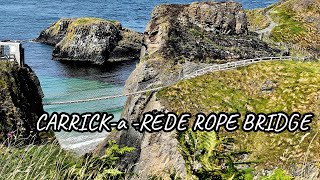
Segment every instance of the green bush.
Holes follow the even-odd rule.
[[[180,143],[180,147],[181,153],[185,160],[188,173],[192,178],[204,180],[205,179],[245,179],[245,177],[249,177],[252,171],[241,170],[236,167],[241,164],[251,164],[248,162],[240,162],[241,155],[248,153],[245,151],[236,151],[232,150],[233,143],[233,139],[229,138],[219,138],[214,131],[210,132],[194,132],[191,130],[186,131],[188,132],[180,133],[178,139]]]

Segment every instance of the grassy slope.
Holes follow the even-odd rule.
[[[28,146],[21,149],[17,148],[8,148],[0,145],[0,178],[11,180],[10,179],[20,180],[25,179],[59,179],[63,177],[67,177],[68,168],[71,168],[71,166],[76,164],[81,159],[76,157],[72,154],[63,150],[58,146],[53,144],[51,145],[43,145],[39,146],[33,145]]]
[[[320,18],[320,2],[317,0],[287,0],[280,3],[275,4],[265,9],[265,11],[270,11],[270,14],[273,19],[279,25],[273,29],[271,35],[271,39],[277,42],[285,42],[290,45],[294,53],[309,55],[310,54],[319,54],[320,44],[320,31],[318,31]],[[263,10],[259,9],[256,9],[247,14],[249,23],[253,27],[260,27],[261,22],[256,19],[264,19],[263,14],[259,13]]]
[[[247,10],[246,12],[249,24],[249,28],[251,31],[255,31],[263,29],[269,26],[270,22],[266,16],[265,17],[265,13],[264,9],[257,9],[253,10]]]
[[[320,87],[320,66],[319,62],[302,62],[286,61],[284,62],[268,62],[260,63],[239,69],[212,73],[189,80],[182,81],[175,85],[159,92],[158,96],[170,110],[178,113],[189,112],[195,114],[199,112],[203,112],[208,114],[211,112],[239,112],[244,115],[246,112],[267,113],[281,111],[289,113],[296,111],[301,113],[312,112],[316,114],[310,134],[302,133],[298,132],[292,133],[285,132],[280,134],[254,133],[246,133],[239,131],[233,134],[223,133],[236,139],[238,148],[244,149],[252,151],[250,159],[261,161],[259,167],[264,169],[282,166],[285,168],[293,162],[304,162],[304,160],[319,160],[320,147],[320,136],[316,136],[312,142],[311,140],[318,131],[319,125],[316,123],[320,116]],[[261,89],[267,81],[271,82],[274,92],[262,92]]]
[[[14,78],[11,76],[9,75],[13,72],[12,71],[13,66],[9,63],[8,63],[5,61],[1,62],[0,63],[0,90],[3,89],[9,88],[8,87],[9,83],[13,83],[14,82]],[[13,89],[14,92],[16,92],[16,89]]]
[[[30,145],[21,147],[12,142],[20,143],[14,137],[6,141],[6,145],[0,144],[0,179],[13,180],[29,180],[38,179],[36,180],[75,179],[87,180],[96,179],[114,179],[125,178],[122,176],[126,175],[118,170],[116,165],[118,158],[133,150],[133,148],[125,147],[121,147],[113,142],[109,141],[109,146],[105,151],[105,155],[101,157],[87,155],[79,157],[72,153],[64,150],[57,143],[53,143],[40,145]]]
[[[119,25],[120,23],[117,21],[111,20],[107,20],[99,18],[91,17],[84,17],[80,18],[77,18],[73,19],[72,23],[70,24],[70,28],[74,28],[78,26],[83,26],[88,25],[97,24],[105,22],[107,22],[111,23],[115,25]],[[59,19],[54,25],[50,27],[50,29],[53,33],[53,35],[56,35],[59,31],[61,20],[63,20],[64,19]]]
[[[271,15],[274,20],[279,24],[272,32],[272,38],[276,41],[282,41],[291,43],[295,44],[299,47],[304,49],[311,48],[319,49],[320,39],[320,34],[316,26],[315,21],[309,21],[305,19],[309,16],[315,17],[320,15],[320,11],[316,10],[316,4],[312,5],[312,7],[304,7],[303,5],[299,5],[296,0],[292,0],[281,4],[271,9]]]

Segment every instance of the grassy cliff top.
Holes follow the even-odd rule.
[[[211,73],[189,80],[182,81],[171,87],[160,91],[157,95],[169,110],[179,113],[188,112],[194,114],[201,112],[208,114],[212,112],[218,113],[221,112],[239,112],[244,116],[246,112],[267,113],[283,111],[289,114],[296,111],[302,113],[313,112],[316,116],[313,121],[311,131],[307,133],[298,132],[294,133],[285,132],[280,134],[266,133],[259,132],[247,133],[240,130],[232,134],[231,133],[219,132],[223,135],[235,138],[237,147],[246,150],[251,151],[250,159],[256,161],[261,161],[258,167],[265,168],[280,167],[284,168],[291,163],[303,162],[306,161],[319,160],[319,151],[320,136],[317,135],[319,128],[317,121],[320,117],[320,66],[319,62],[312,62],[279,61],[275,62],[266,62],[254,64],[250,66],[227,71],[223,71]]]
[[[50,27],[49,30],[52,31],[53,35],[57,35],[60,30],[60,25],[62,21],[70,21],[69,29],[72,29],[79,26],[84,26],[96,24],[105,23],[110,23],[116,26],[122,25],[120,23],[120,22],[113,20],[108,20],[100,18],[90,17],[82,17],[80,18],[63,18],[59,20]]]
[[[320,34],[318,30],[320,14],[320,12],[318,9],[320,5],[319,1],[304,1],[290,0],[282,3],[274,7],[270,11],[271,17],[279,24],[272,32],[272,36],[274,40],[294,43],[298,43],[302,47],[311,47],[312,45],[316,45],[315,49],[316,48],[320,48],[318,45],[320,41]]]
[[[107,20],[99,18],[89,17],[84,17],[82,18],[77,18],[72,22],[75,26],[80,25],[96,24],[103,22],[108,22],[114,24],[118,23],[117,21],[113,20]]]
[[[54,24],[48,29],[46,31],[53,36],[59,35],[59,33],[66,31],[65,39],[64,37],[62,40],[63,44],[62,48],[67,48],[69,47],[69,43],[73,41],[75,35],[78,29],[87,29],[91,27],[89,26],[95,25],[99,25],[106,26],[104,25],[110,26],[108,25],[113,26],[120,30],[121,28],[121,23],[117,21],[111,20],[107,20],[99,18],[89,17],[84,17],[80,18],[63,18],[58,21]],[[65,30],[61,31],[64,28],[66,28]],[[66,27],[63,26],[67,26],[67,29]]]
[[[319,29],[320,25],[320,1],[316,0],[285,0],[264,9],[259,9],[247,11],[248,20],[250,25],[251,30],[255,30],[262,29],[266,27],[265,25],[268,21],[266,14],[269,13],[272,18],[278,25],[272,30],[271,35],[271,40],[278,42],[284,42],[290,46],[294,53],[308,55],[317,55],[319,58],[320,40],[320,33]]]

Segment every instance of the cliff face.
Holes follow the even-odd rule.
[[[246,16],[240,4],[231,2],[223,3],[206,2],[204,3],[193,3],[189,5],[161,5],[155,8],[152,14],[152,18],[148,25],[144,34],[142,53],[139,64],[126,82],[126,92],[132,92],[159,86],[172,84],[189,72],[208,65],[205,63],[235,61],[241,59],[276,55],[279,51],[271,48],[266,44],[260,41],[248,32]],[[130,168],[144,179],[149,175],[155,174],[166,177],[165,171],[175,169],[180,176],[185,177],[186,172],[184,160],[180,154],[178,142],[174,132],[170,133],[140,133],[131,128],[129,131],[113,133],[107,139],[116,139],[121,145],[135,147],[136,151],[127,155],[123,160],[121,164],[123,168]],[[138,95],[130,96],[127,101],[123,112],[122,117],[128,120],[136,120],[140,118],[143,113],[156,109],[160,111],[165,111],[166,109],[157,99],[154,92]],[[106,142],[100,145],[96,152],[99,153],[103,152]]]
[[[158,6],[152,15],[152,19],[147,26],[144,38],[145,45],[145,50],[143,55],[149,55],[155,52],[161,52],[164,56],[179,61],[221,62],[258,57],[274,55],[276,51],[268,47],[269,46],[251,35],[248,31],[246,15],[240,4],[232,3],[193,3],[190,5],[164,5]]]
[[[42,102],[42,97],[43,95],[38,78],[36,76],[33,72],[27,65],[21,68],[16,64],[8,63],[4,62],[0,62],[0,92],[0,142],[2,142],[8,138],[17,137],[27,143],[33,142],[38,143],[45,139],[49,138],[51,136],[47,133],[39,134],[36,130],[36,126],[37,118],[44,112]]]
[[[57,22],[42,32],[36,41],[55,46],[53,53],[53,59],[60,60],[64,60],[83,61],[101,65],[107,62],[127,60],[139,57],[140,53],[142,35],[133,31],[122,27],[120,23],[96,18],[77,18],[75,19],[62,19]]]

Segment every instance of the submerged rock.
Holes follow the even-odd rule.
[[[32,70],[26,64],[25,67],[20,67],[16,64],[4,62],[0,62],[0,110],[0,143],[8,139],[12,138],[16,138],[24,143],[39,143],[48,140],[54,136],[49,133],[41,133],[37,132],[36,127],[37,120],[44,112],[42,102],[42,98],[43,94],[41,89],[39,80]]]
[[[58,60],[68,60],[89,62],[93,64],[103,65],[107,62],[130,60],[139,57],[140,53],[142,35],[139,33],[122,27],[120,23],[115,21],[110,21],[97,18],[73,18],[69,19],[62,19],[55,23],[45,30],[41,32],[40,36],[35,41],[55,46],[53,53],[53,59]]]
[[[126,92],[132,92],[167,85],[171,85],[180,79],[189,72],[208,66],[208,63],[216,63],[241,60],[243,59],[275,55],[280,51],[272,48],[248,32],[247,21],[242,5],[232,2],[215,3],[217,2],[204,2],[202,3],[193,3],[189,5],[161,5],[155,8],[152,14],[152,19],[148,24],[144,34],[142,51],[139,64],[126,82]],[[156,174],[164,177],[168,177],[167,170],[176,170],[178,175],[184,179],[186,175],[185,163],[179,151],[179,145],[174,132],[170,133],[159,132],[156,134],[140,133],[132,128],[127,131],[118,132],[107,137],[106,142],[102,143],[96,151],[99,155],[103,152],[108,140],[114,139],[123,146],[135,147],[137,150],[125,156],[119,166],[125,169],[131,168],[134,173],[140,174],[140,179],[147,179],[148,175]],[[129,120],[139,120],[144,112],[155,110],[164,111],[168,110],[162,102],[157,99],[156,92],[142,94],[128,97],[122,116],[122,118]]]

